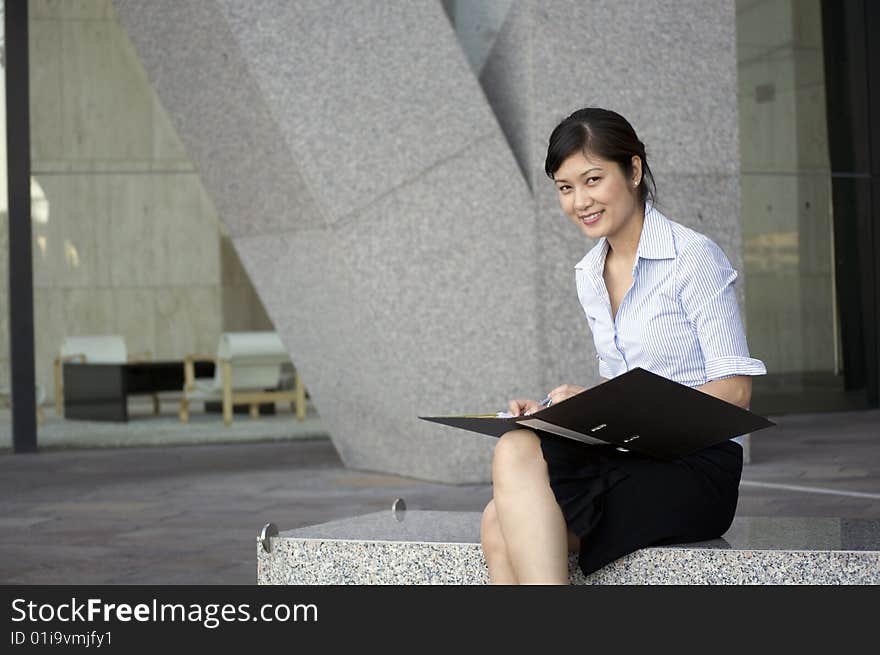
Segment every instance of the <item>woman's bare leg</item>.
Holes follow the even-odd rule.
[[[563,515],[550,486],[547,465],[544,460],[538,436],[531,430],[514,430],[503,435],[496,446],[492,466],[495,509],[515,576],[521,584],[569,584],[568,565],[569,535]]]
[[[493,499],[487,505],[482,515],[481,528],[481,545],[487,565],[491,584],[513,585],[519,584],[512,566],[498,519]],[[578,553],[580,548],[580,538],[569,530],[567,533],[568,551],[573,554]]]
[[[481,524],[481,544],[489,572],[490,583],[508,585],[519,584],[510,561],[506,544],[499,524],[493,498],[487,505],[483,512]]]

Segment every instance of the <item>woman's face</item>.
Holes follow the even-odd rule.
[[[614,239],[642,207],[637,187],[641,179],[641,159],[633,156],[632,177],[626,176],[618,163],[579,152],[566,158],[555,173],[554,180],[562,210],[590,239],[597,239],[604,236]]]

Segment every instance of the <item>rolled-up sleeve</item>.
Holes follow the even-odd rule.
[[[737,275],[724,253],[713,241],[705,237],[692,242],[679,254],[676,269],[676,288],[685,313],[698,338],[705,363],[705,375],[707,381],[738,375],[761,375],[767,372],[763,361],[750,357],[737,302],[734,286]]]

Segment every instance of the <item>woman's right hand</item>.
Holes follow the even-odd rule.
[[[514,399],[509,401],[509,412],[515,416],[519,416],[536,411],[540,409],[539,403],[536,401],[528,399]]]

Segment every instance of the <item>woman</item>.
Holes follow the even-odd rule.
[[[551,133],[544,171],[554,182],[563,212],[585,236],[599,241],[576,266],[577,291],[595,341],[600,376],[608,379],[638,366],[747,409],[751,398],[751,376],[767,373],[762,361],[750,358],[732,285],[737,275],[718,246],[705,236],[669,220],[653,206],[654,184],[643,145],[626,119],[612,111],[589,107],[575,112],[559,124]],[[735,514],[742,463],[742,447],[733,439],[673,461],[663,461],[607,446],[592,446],[539,431],[520,429],[504,434],[496,446],[492,463],[493,497],[483,512],[480,540],[493,584],[568,584],[568,553],[577,551],[579,565],[586,576],[633,550],[653,545],[719,538],[729,527]],[[557,403],[586,389],[565,383],[548,392],[549,402]],[[540,407],[534,400],[515,399],[508,404],[513,415],[529,414]]]

